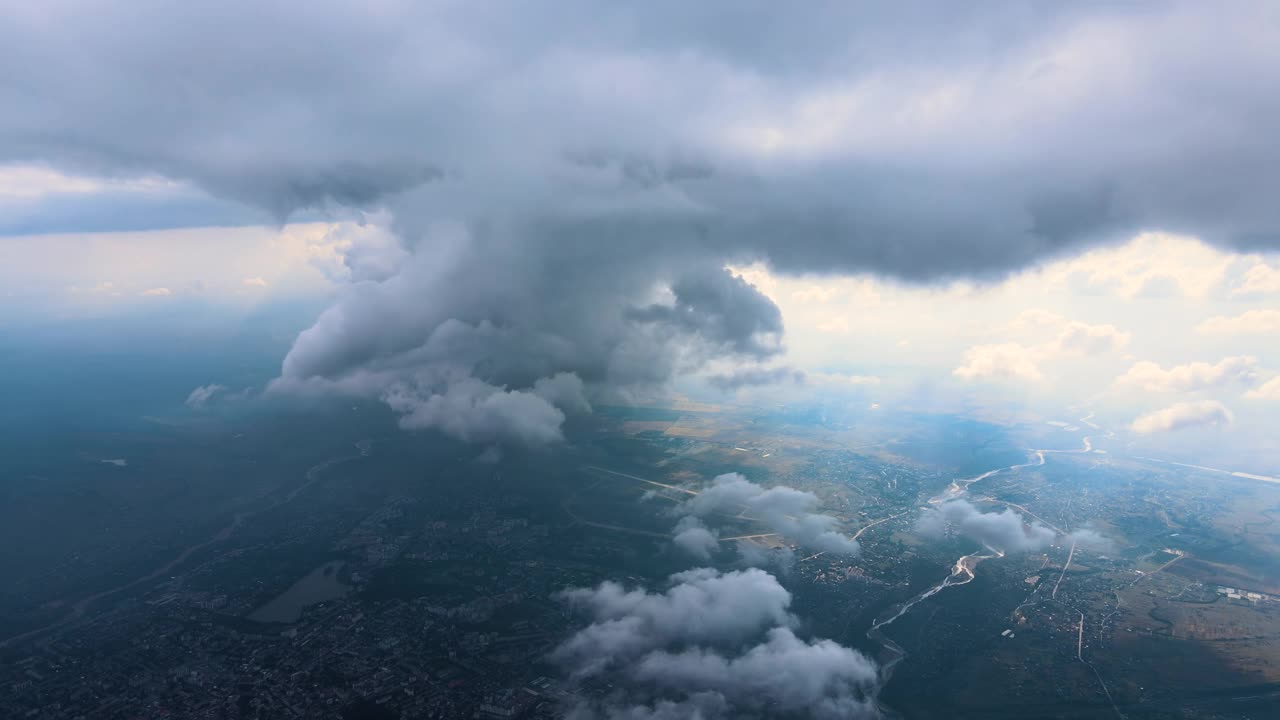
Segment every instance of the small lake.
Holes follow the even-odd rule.
[[[345,563],[341,561],[332,561],[317,568],[295,583],[284,592],[248,615],[248,619],[256,622],[273,623],[295,623],[307,606],[343,597],[351,588],[339,581],[339,573]]]

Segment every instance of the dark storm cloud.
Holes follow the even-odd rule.
[[[49,195],[25,202],[5,204],[0,197],[0,237],[43,234],[159,230],[196,226],[213,227],[255,225],[273,221],[271,215],[257,207],[212,197],[202,191],[188,188],[158,192],[141,192],[107,191],[94,194],[78,193]],[[306,220],[302,213],[294,216]]]
[[[1195,233],[1218,245],[1280,248],[1280,145],[1272,139],[1280,118],[1280,9],[1273,5],[1034,3],[829,3],[798,13],[775,3],[652,3],[618,8],[585,2],[491,6],[477,3],[335,2],[110,3],[53,1],[9,4],[0,25],[0,163],[44,163],[68,172],[120,177],[160,175],[282,217],[297,211],[389,210],[404,257],[351,285],[290,351],[277,387],[349,392],[394,400],[411,427],[441,427],[444,407],[470,420],[443,428],[461,437],[540,443],[558,437],[564,399],[534,392],[537,381],[572,373],[590,396],[638,394],[714,360],[755,361],[779,352],[782,329],[776,306],[721,266],[760,260],[783,272],[879,272],[918,281],[958,276],[990,277],[1067,250],[1144,229]]]
[[[55,0],[10,6],[0,27],[0,160],[49,162],[71,170],[109,174],[161,173],[278,212],[326,203],[364,205],[424,184],[470,182],[497,207],[491,179],[506,176],[528,203],[547,209],[566,204],[574,170],[613,172],[621,188],[644,194],[669,193],[705,211],[706,244],[758,253],[784,267],[808,270],[877,269],[915,277],[1005,269],[1066,245],[1142,226],[1202,233],[1212,242],[1275,246],[1280,213],[1271,199],[1280,151],[1269,138],[1280,117],[1275,36],[1280,10],[1264,2],[1221,9],[1205,4],[990,3],[963,9],[948,3],[827,3],[800,14],[769,3],[651,3],[629,8],[602,8],[596,3],[487,7],[470,3],[311,3],[304,12],[285,2],[109,4]]]
[[[671,305],[655,304],[630,312],[629,317],[637,322],[664,323],[735,353],[764,358],[781,352],[782,320],[780,311],[772,301],[743,279],[714,267],[703,267],[694,272],[683,273],[671,285],[670,290],[675,299]]]
[[[564,642],[552,656],[578,679],[605,679],[616,691],[602,701],[578,704],[570,713],[570,718],[753,718],[757,717],[866,718],[877,717],[874,700],[878,678],[876,664],[858,652],[829,640],[800,638],[795,631],[796,619],[790,613],[791,594],[772,575],[757,569],[721,573],[708,567],[673,575],[666,591],[627,590],[608,581],[597,587],[570,590],[562,595],[587,613],[591,623]]]

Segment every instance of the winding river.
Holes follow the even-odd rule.
[[[984,560],[1001,557],[1005,554],[998,549],[987,546],[985,552],[963,555],[954,562],[950,573],[942,581],[908,600],[891,607],[874,621],[866,634],[867,638],[879,644],[892,657],[886,662],[881,663],[879,674],[881,688],[891,679],[894,667],[907,657],[907,652],[899,645],[885,634],[883,630],[908,612],[911,608],[950,587],[967,584],[974,579],[976,567]],[[928,505],[938,505],[964,497],[972,485],[995,475],[1045,465],[1045,453],[1088,453],[1093,451],[1091,438],[1086,436],[1082,441],[1082,448],[1078,450],[1029,450],[1031,460],[1027,462],[995,469],[972,478],[953,480],[946,489],[928,500]]]

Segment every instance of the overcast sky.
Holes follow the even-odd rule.
[[[329,305],[296,339],[270,392],[348,394],[385,400],[410,428],[443,431],[475,442],[555,443],[565,416],[602,402],[652,398],[690,381],[742,402],[841,390],[869,406],[935,397],[941,406],[1018,408],[1049,418],[1093,410],[1134,441],[1180,447],[1210,442],[1250,450],[1250,470],[1275,470],[1268,430],[1280,416],[1280,143],[1280,8],[1272,3],[985,3],[961,12],[954,3],[814,3],[802,12],[773,3],[649,3],[618,9],[591,3],[308,3],[100,3],[6,3],[0,31],[0,328],[92,312],[105,317],[187,299],[244,309],[307,296]]]

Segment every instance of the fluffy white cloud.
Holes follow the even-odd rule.
[[[1123,375],[1116,380],[1116,385],[1136,387],[1151,392],[1184,392],[1195,391],[1232,384],[1251,386],[1258,381],[1258,359],[1251,356],[1234,356],[1225,358],[1216,363],[1194,362],[1165,369],[1157,363],[1146,361],[1136,363]]]
[[[1113,294],[1123,298],[1174,296],[1201,298],[1221,286],[1232,261],[1232,257],[1193,238],[1162,233],[1144,233],[1125,245],[1095,249],[1069,260],[1054,264],[1048,278],[1050,282],[1072,285],[1081,292]]]
[[[529,446],[543,445],[559,441],[566,410],[590,409],[583,395],[581,381],[571,374],[561,373],[551,378],[540,378],[531,390],[513,390],[458,373],[446,373],[447,378],[430,373],[421,373],[413,379],[394,382],[382,397],[390,408],[401,415],[399,423],[405,429],[433,428],[465,442],[490,443],[503,442]]]
[[[603,702],[587,702],[573,709],[572,718],[723,720],[746,717],[773,716],[858,719],[878,717],[874,701],[879,674],[875,663],[860,653],[829,640],[800,638],[795,631],[798,621],[790,613],[791,594],[773,576],[757,568],[723,573],[707,567],[673,575],[666,591],[627,590],[612,582],[567,591],[561,596],[588,613],[592,622],[565,641],[551,656],[577,679],[601,678],[615,689]]]
[[[672,509],[675,514],[705,518],[718,513],[743,514],[763,522],[774,532],[803,546],[827,552],[851,555],[859,553],[859,545],[855,540],[837,531],[838,519],[814,511],[819,503],[817,496],[812,493],[781,485],[765,489],[734,472],[715,477],[712,486]]]
[[[1280,293],[1280,270],[1264,262],[1259,262],[1247,270],[1240,282],[1232,291],[1232,295],[1264,295]]]
[[[1088,356],[1102,354],[1125,347],[1130,342],[1131,334],[1120,330],[1111,324],[1091,324],[1079,321],[1067,321],[1057,314],[1044,311],[1030,311],[1020,314],[1010,326],[1022,329],[1050,327],[1061,325],[1061,329],[1053,339],[1039,344],[1004,343],[976,345],[966,350],[962,365],[953,370],[953,375],[965,380],[1016,379],[1038,381],[1045,378],[1040,365],[1045,361],[1058,356]]]
[[[1215,316],[1199,324],[1196,328],[1198,332],[1206,334],[1233,335],[1268,334],[1280,333],[1280,310],[1268,309],[1257,309],[1248,311],[1236,316]]]
[[[587,677],[604,671],[612,665],[628,662],[658,648],[681,643],[703,644],[741,643],[773,627],[789,627],[797,622],[789,612],[792,596],[773,576],[757,568],[723,573],[706,567],[672,575],[666,591],[652,593],[642,589],[629,590],[612,581],[606,581],[594,588],[577,588],[561,592],[561,597],[590,615],[594,622],[565,641],[552,656],[579,677]]]
[[[249,287],[264,288],[268,286],[268,282],[263,278],[259,276],[252,277],[247,277],[242,280],[242,285]]]
[[[709,529],[697,518],[693,516],[686,516],[679,521],[674,529],[673,543],[682,550],[701,561],[707,562],[718,549],[720,541],[715,533]]]
[[[1222,403],[1215,401],[1201,401],[1197,402],[1183,402],[1140,416],[1130,426],[1133,431],[1140,434],[1159,433],[1197,427],[1207,427],[1227,425],[1234,421],[1233,414]]]
[[[973,346],[965,352],[963,364],[953,371],[954,376],[967,380],[1010,379],[1020,379],[1036,381],[1044,378],[1038,363],[1045,357],[1044,349],[1013,343],[1004,343]]]
[[[1026,524],[1018,513],[1008,508],[999,512],[982,512],[966,500],[953,500],[927,510],[917,521],[914,528],[924,536],[939,537],[949,528],[974,541],[1004,553],[1034,551],[1042,548],[1053,542],[1056,536],[1054,531],[1037,522]]]
[[[695,692],[713,692],[736,699],[738,705],[764,709],[787,716],[801,713],[816,718],[865,718],[877,715],[869,690],[875,685],[877,670],[873,662],[857,651],[829,640],[802,641],[791,629],[783,627],[769,630],[765,641],[736,656],[729,656],[704,648],[694,648],[676,652],[658,651],[644,658],[635,668],[635,678],[664,688]]]
[[[1280,375],[1271,379],[1259,387],[1246,393],[1245,398],[1267,400],[1280,401]]]
[[[1126,346],[1131,338],[1131,334],[1120,330],[1110,324],[1093,325],[1078,321],[1071,321],[1064,327],[1054,343],[1054,349],[1059,352],[1093,355],[1111,351]]]
[[[144,290],[139,294],[143,296],[158,297],[164,297],[171,296],[172,292],[169,288],[163,287],[157,287]]]

